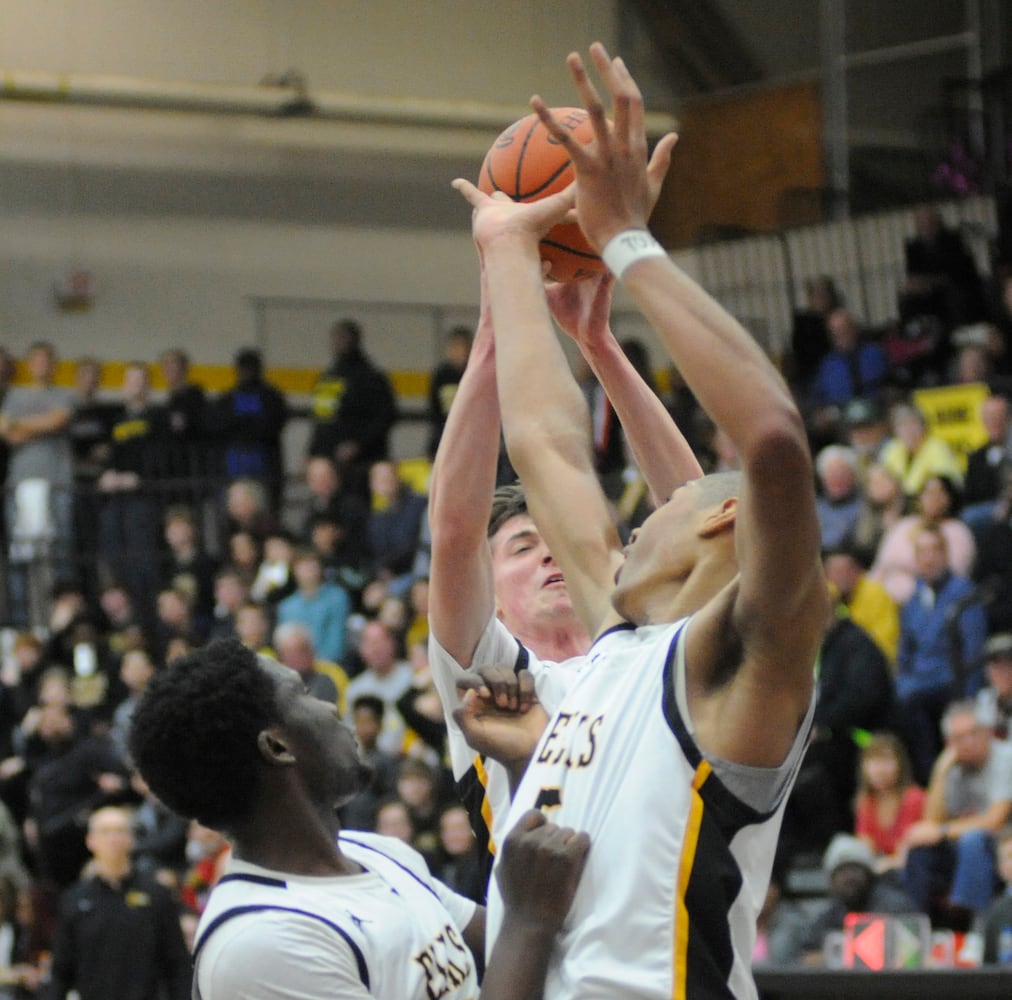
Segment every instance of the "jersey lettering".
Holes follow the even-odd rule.
[[[452,925],[447,924],[425,949],[414,956],[414,961],[422,968],[425,978],[426,993],[428,1000],[437,1000],[448,995],[466,981],[471,969],[471,960],[470,953],[460,936]]]
[[[604,714],[593,717],[586,714],[559,712],[555,718],[550,731],[536,759],[539,764],[557,765],[561,763],[568,769],[583,768],[591,764],[597,748],[597,736],[604,719]]]

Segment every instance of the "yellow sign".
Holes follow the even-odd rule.
[[[925,416],[930,431],[947,442],[956,451],[965,470],[967,454],[986,443],[987,435],[980,418],[981,402],[991,394],[985,383],[971,383],[919,390],[914,393],[914,402]]]

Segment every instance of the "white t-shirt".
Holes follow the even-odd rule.
[[[340,834],[341,851],[366,869],[360,874],[328,877],[294,876],[232,859],[211,895],[197,930],[195,954],[195,996],[200,1000],[326,1000],[334,997],[391,1000],[427,1000],[436,996],[450,1000],[472,1000],[479,994],[475,966],[461,932],[474,915],[477,904],[454,893],[429,874],[422,856],[398,840],[355,831]]]

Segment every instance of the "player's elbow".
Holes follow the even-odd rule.
[[[782,411],[758,417],[751,428],[747,447],[742,447],[742,457],[747,464],[760,471],[781,470],[786,474],[794,473],[811,477],[812,465],[806,430],[799,412],[786,407]]]

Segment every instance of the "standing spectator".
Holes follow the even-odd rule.
[[[351,610],[351,601],[346,591],[336,584],[324,582],[322,561],[317,553],[311,549],[298,549],[292,558],[292,571],[296,586],[296,591],[277,605],[277,618],[279,623],[300,623],[308,629],[317,652],[324,659],[337,663],[344,659],[348,616]]]
[[[863,340],[860,328],[849,311],[839,307],[828,315],[827,324],[832,346],[830,351],[822,358],[809,389],[810,401],[817,407],[842,407],[853,398],[877,398],[889,374],[888,359],[880,346],[873,341]]]
[[[428,398],[428,413],[430,424],[430,432],[427,452],[430,458],[434,458],[449,411],[468,360],[472,342],[471,330],[463,325],[452,328],[446,336],[443,359],[431,374]]]
[[[819,486],[817,506],[821,537],[822,548],[836,546],[851,534],[860,512],[862,501],[856,453],[843,445],[833,444],[821,449],[816,458],[816,470]]]
[[[164,407],[166,416],[167,476],[173,480],[173,495],[183,501],[198,507],[205,498],[203,482],[210,470],[206,442],[207,402],[204,390],[190,379],[190,361],[187,353],[177,347],[162,352],[159,364],[166,388]]]
[[[898,607],[880,582],[870,579],[860,553],[853,545],[843,544],[823,550],[823,565],[828,580],[836,589],[838,597],[853,622],[865,630],[882,651],[891,667],[895,664],[898,648],[900,627]]]
[[[934,765],[927,791],[924,819],[910,828],[904,841],[908,849],[905,877],[907,891],[922,910],[937,912],[939,901],[947,918],[961,918],[966,927],[973,915],[982,914],[994,895],[996,870],[993,838],[1012,815],[1012,744],[994,739],[990,727],[977,717],[973,702],[957,700],[947,708],[942,723],[946,746]]]
[[[929,476],[945,476],[955,483],[961,483],[962,473],[958,459],[952,449],[942,438],[930,433],[923,413],[916,406],[901,404],[893,408],[891,416],[893,436],[882,451],[882,463],[901,479],[905,494],[909,497],[917,496]]]
[[[132,361],[124,370],[123,403],[112,431],[111,451],[108,466],[97,481],[101,499],[99,533],[100,572],[126,586],[142,623],[149,625],[154,615],[154,599],[160,585],[159,552],[162,498],[158,492],[165,474],[164,412],[150,401],[150,376],[147,364]]]
[[[413,577],[412,571],[419,545],[423,520],[427,509],[427,498],[414,492],[398,475],[396,467],[392,462],[384,460],[373,464],[369,470],[369,485],[371,500],[371,509],[367,524],[367,532],[372,558],[373,576],[386,584],[389,593],[401,596],[409,591]]]
[[[896,682],[900,721],[918,782],[926,783],[933,763],[941,748],[939,725],[943,711],[952,698],[966,696],[968,673],[978,662],[986,637],[986,619],[971,582],[949,570],[946,538],[938,526],[926,525],[917,530],[914,540],[916,583],[912,599],[901,609],[901,629]]]
[[[29,810],[26,825],[26,839],[35,856],[41,878],[62,889],[76,879],[87,856],[82,814],[124,793],[127,787],[128,772],[109,738],[81,732],[64,703],[52,702],[40,708],[37,734],[41,748],[29,758]]]
[[[209,415],[211,426],[221,457],[221,472],[228,481],[244,478],[256,480],[266,489],[276,510],[281,497],[284,467],[282,458],[281,435],[288,416],[288,407],[283,393],[264,378],[264,366],[260,352],[250,347],[237,352],[235,359],[236,385],[216,400]]]
[[[74,528],[80,569],[79,574],[89,598],[94,599],[98,593],[96,568],[99,543],[99,523],[101,504],[97,491],[98,478],[108,466],[112,448],[112,430],[120,415],[120,406],[114,402],[99,399],[98,394],[101,378],[101,364],[96,358],[85,357],[78,361],[75,370],[75,385],[76,403],[69,427],[74,457]]]
[[[960,506],[960,493],[953,480],[942,475],[932,475],[925,480],[917,499],[918,512],[899,519],[882,537],[869,576],[882,584],[893,599],[901,606],[907,603],[914,591],[916,575],[914,543],[920,528],[927,526],[937,527],[945,539],[949,569],[959,576],[969,577],[972,573],[976,556],[976,548],[971,530],[958,517]]]
[[[791,339],[790,382],[801,391],[811,383],[822,360],[831,348],[826,318],[842,305],[842,299],[831,276],[819,275],[804,280],[806,301],[805,308],[794,312]]]
[[[320,375],[313,390],[313,410],[314,426],[309,448],[309,455],[322,455],[335,460],[347,487],[363,495],[366,491],[368,467],[375,461],[388,458],[389,435],[397,416],[395,398],[389,377],[374,364],[362,348],[362,329],[355,320],[344,319],[335,323],[331,330],[333,358],[331,365]]]
[[[75,403],[72,391],[53,385],[57,355],[51,344],[37,341],[28,349],[27,364],[30,384],[7,389],[0,412],[0,436],[10,449],[6,482],[6,518],[8,543],[18,544],[18,535],[28,534],[27,545],[14,552],[8,571],[8,580],[11,622],[17,626],[27,626],[30,622],[28,565],[38,554],[31,544],[40,541],[39,535],[50,538],[50,565],[58,577],[72,577],[75,569],[73,527],[73,452],[68,430]]]
[[[922,818],[925,798],[924,790],[913,782],[908,753],[899,738],[892,732],[882,731],[872,735],[860,751],[859,787],[855,808],[855,833],[874,851],[877,870],[880,874],[903,867],[905,860],[905,834],[908,829]]]
[[[378,748],[396,756],[402,752],[406,731],[405,723],[396,708],[397,700],[408,691],[413,681],[413,671],[410,663],[399,657],[395,638],[389,628],[375,620],[366,622],[359,641],[358,653],[365,669],[350,682],[346,696],[348,703],[354,705],[359,697],[365,694],[375,695],[383,701],[385,710],[383,723],[384,728],[377,741]]]
[[[107,807],[93,812],[88,821],[87,845],[92,857],[92,872],[67,892],[62,899],[46,1000],[64,1000],[72,989],[84,1000],[187,1000],[190,996],[191,964],[179,923],[178,912],[169,892],[152,877],[134,871],[130,858],[134,842],[129,814],[123,809]]]
[[[1003,396],[990,396],[981,403],[980,415],[987,437],[986,443],[969,454],[964,488],[964,505],[961,516],[979,540],[985,527],[994,520],[995,509],[998,504],[1003,484],[1003,472],[1012,456],[1010,449],[1010,426],[1009,401]]]
[[[335,663],[317,658],[317,653],[310,630],[302,623],[291,622],[278,625],[274,632],[273,645],[278,660],[298,673],[306,689],[317,698],[335,706],[343,716],[345,709],[345,693],[348,687],[348,679],[342,668]]]
[[[1008,739],[1012,733],[1012,633],[999,633],[990,637],[985,644],[982,655],[986,672],[986,684],[977,692],[976,703],[978,717],[992,728],[995,736],[1000,739]]]

